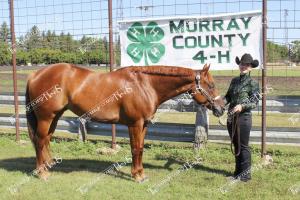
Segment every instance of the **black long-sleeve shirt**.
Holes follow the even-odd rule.
[[[231,82],[228,90],[224,98],[226,104],[230,103],[229,107],[229,111],[237,105],[240,104],[242,105],[242,113],[247,112],[249,112],[256,107],[261,97],[259,86],[258,82],[254,80],[250,77],[250,74],[245,74],[238,77],[233,78]]]

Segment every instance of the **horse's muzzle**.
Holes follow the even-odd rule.
[[[214,106],[216,105],[212,106],[213,115],[217,117],[220,117],[224,114],[225,108],[220,106]]]

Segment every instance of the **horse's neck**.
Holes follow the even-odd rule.
[[[166,77],[158,78],[156,77],[153,81],[153,87],[156,92],[157,97],[158,101],[159,104],[163,103],[163,102],[179,95],[190,90],[194,83],[194,79],[193,81],[192,77],[187,78],[187,77],[181,78],[183,77]],[[170,79],[170,81],[166,81],[166,79]],[[162,81],[160,80],[163,79]]]

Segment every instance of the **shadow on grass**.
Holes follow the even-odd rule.
[[[193,168],[197,170],[206,172],[210,173],[214,173],[226,176],[228,176],[232,175],[232,173],[228,171],[220,169],[212,168],[207,166],[201,165],[197,164],[199,165],[195,165]],[[171,170],[171,165],[173,164],[177,164],[183,166],[186,162],[179,160],[177,160],[173,158],[167,158],[167,161],[164,166],[165,169]]]
[[[117,162],[103,161],[83,159],[63,159],[62,162],[55,165],[50,169],[50,172],[58,172],[69,173],[79,171],[86,171],[94,173],[98,173],[105,174],[105,171],[112,167]],[[35,157],[28,157],[26,158],[13,158],[0,160],[0,168],[13,172],[14,171],[19,171],[25,173],[29,175],[33,172],[35,165]],[[167,159],[167,163],[163,166],[155,165],[147,163],[144,163],[144,169],[155,169],[170,170],[170,166],[175,163],[183,166],[185,162],[172,159]],[[226,176],[231,175],[231,173],[225,170],[218,169],[209,167],[202,165],[194,165],[193,169],[205,172],[212,173],[220,174]],[[122,169],[114,173],[108,175],[117,177],[123,179],[127,180],[131,180],[131,174],[123,172]],[[131,163],[126,165],[131,166]]]
[[[227,171],[225,170],[213,168],[206,166],[200,165],[196,165],[194,168],[194,169],[207,172],[210,173],[214,173],[226,176],[228,176],[232,175],[232,172]]]
[[[94,173],[100,173],[105,174],[105,171],[110,169],[108,168],[113,168],[113,165],[117,162],[103,161],[83,159],[63,159],[61,163],[58,163],[51,168],[49,172],[58,172],[69,173],[79,171],[86,171]],[[36,165],[34,157],[28,157],[26,158],[16,158],[4,159],[0,160],[0,168],[4,169],[8,171],[13,172],[19,171],[30,175],[33,171]],[[109,174],[107,175],[115,176],[122,179],[131,180],[131,174],[126,173],[121,170],[117,171],[115,170],[116,173]],[[165,169],[164,166],[155,165],[146,163],[144,163],[144,169]],[[126,165],[127,166],[131,166],[131,163]],[[124,161],[119,161],[120,163]]]

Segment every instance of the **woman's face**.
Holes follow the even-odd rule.
[[[252,69],[251,64],[248,64],[240,63],[239,68],[241,74],[245,74],[251,71]]]

